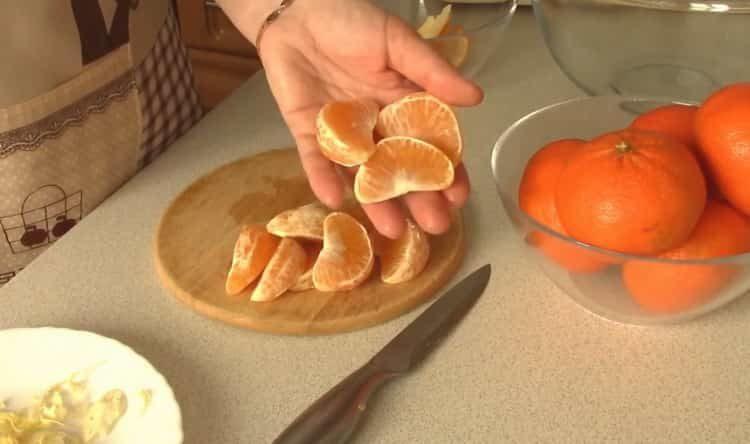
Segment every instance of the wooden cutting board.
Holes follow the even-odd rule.
[[[270,333],[304,335],[339,333],[372,326],[394,318],[430,299],[457,271],[464,252],[464,235],[462,217],[458,215],[451,231],[441,236],[431,238],[432,253],[427,268],[415,279],[404,284],[390,285],[380,282],[377,265],[369,281],[349,292],[326,293],[313,290],[302,292],[288,292],[276,301],[258,303],[249,301],[248,295],[228,296],[224,290],[225,277],[231,262],[233,247],[241,225],[248,223],[264,223],[281,211],[315,201],[294,149],[281,149],[264,152],[223,166],[196,181],[180,194],[166,211],[158,227],[155,240],[155,263],[164,285],[181,301],[200,314],[237,326]]]

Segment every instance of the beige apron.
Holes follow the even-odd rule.
[[[130,36],[132,17],[140,6],[138,0],[115,0],[113,15],[106,16],[101,5],[107,0],[54,0],[66,4],[74,20],[78,36],[79,59],[82,66],[78,73],[48,90],[20,103],[0,108],[0,286],[9,280],[50,245],[74,227],[86,215],[139,170],[161,153],[202,116],[185,48],[181,43],[174,13],[170,8],[149,49],[136,62]]]

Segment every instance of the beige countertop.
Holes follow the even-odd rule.
[[[520,116],[538,107],[581,94],[561,73],[545,49],[529,11],[518,12],[501,49],[479,79],[487,92],[484,105],[460,113],[466,139],[466,160],[475,188],[468,210],[469,253],[459,277],[488,262],[494,266],[490,286],[471,313],[419,370],[391,384],[377,397],[356,441],[365,443],[632,442],[750,442],[750,297],[709,316],[677,327],[641,328],[615,324],[590,315],[562,294],[521,253],[495,191],[490,172],[490,151],[499,134]],[[154,164],[120,190],[0,292],[0,328],[54,326],[89,330],[120,340],[148,358],[171,382],[182,408],[187,443],[269,443],[306,405],[359,366],[416,316],[416,311],[378,327],[339,336],[304,338],[266,335],[230,327],[194,314],[163,290],[156,276],[151,251],[154,229],[167,204],[188,184],[219,165],[260,150],[289,145],[291,141],[261,76],[256,76]]]

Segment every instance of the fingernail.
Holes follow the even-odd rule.
[[[382,235],[390,239],[394,240],[400,238],[404,231],[405,227],[403,223],[386,223],[381,225],[377,227],[378,232]]]
[[[450,226],[450,220],[447,218],[438,217],[434,217],[420,224],[422,229],[426,232],[433,235],[439,235],[443,234],[449,230]]]

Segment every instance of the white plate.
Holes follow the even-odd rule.
[[[150,363],[128,347],[114,340],[88,332],[54,328],[25,329],[12,329],[0,331],[0,400],[9,400],[9,407],[14,409],[27,406],[32,397],[41,394],[56,383],[63,381],[75,372],[95,368],[89,379],[88,389],[95,399],[108,390],[117,389],[124,391],[128,398],[128,409],[107,440],[101,441],[108,444],[130,444],[135,443],[182,444],[183,435],[180,409],[172,390],[162,375],[156,371]],[[145,389],[152,391],[152,399],[147,409],[142,413],[142,402],[138,392]]]

